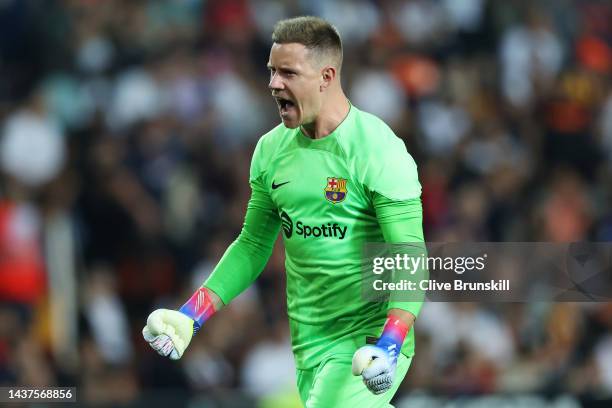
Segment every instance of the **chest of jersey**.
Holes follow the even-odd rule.
[[[306,240],[344,241],[353,236],[356,223],[364,225],[375,221],[375,215],[369,198],[341,157],[329,151],[312,149],[296,149],[279,156],[269,170],[267,181],[271,197],[281,217],[285,243]]]
[[[300,150],[294,150],[278,157],[271,170],[268,174],[270,193],[272,200],[280,210],[304,213],[320,214],[333,213],[340,214],[347,211],[353,211],[364,205],[363,199],[365,198],[357,182],[352,177],[344,161],[339,157],[327,151],[304,149]]]

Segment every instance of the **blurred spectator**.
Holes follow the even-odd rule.
[[[470,120],[463,108],[438,101],[433,100],[424,102],[419,106],[418,115],[419,123],[425,139],[424,142],[425,149],[432,155],[446,156],[454,152],[457,146],[469,130],[471,125]]]
[[[42,96],[37,93],[31,99],[28,104],[8,117],[3,128],[0,144],[0,162],[2,170],[22,184],[32,187],[37,187],[51,180],[58,175],[66,159],[65,142],[59,125],[50,118],[46,110]]]
[[[350,92],[352,102],[363,109],[380,117],[387,123],[392,124],[399,124],[401,118],[404,112],[403,104],[404,100],[404,95],[395,79],[388,72],[382,71],[370,71],[368,72],[359,72],[355,78],[354,85]]]
[[[272,337],[259,343],[249,353],[244,363],[241,379],[247,391],[258,398],[284,393],[290,390],[295,390],[296,393],[294,377],[295,373],[295,368],[289,335],[288,328],[285,322],[277,322],[272,329]],[[275,372],[274,376],[261,376],[265,372]]]
[[[130,361],[132,353],[132,346],[130,342],[128,328],[128,320],[122,304],[117,295],[112,271],[107,270],[103,267],[99,266],[92,272],[84,290],[84,312],[90,326],[93,339],[105,363],[112,365],[121,365]]]
[[[500,64],[502,71],[502,90],[505,97],[514,107],[523,108],[534,102],[537,89],[547,90],[560,70],[563,59],[563,48],[546,15],[535,8],[529,11],[526,24],[518,24],[507,29],[501,38],[500,51]]]

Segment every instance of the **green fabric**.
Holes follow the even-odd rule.
[[[397,367],[393,387],[388,391],[379,395],[372,394],[363,383],[361,376],[353,376],[351,372],[352,353],[333,355],[323,361],[315,368],[308,370],[297,370],[297,382],[300,395],[305,408],[374,408],[393,407],[389,403],[403,380],[410,366],[412,358],[400,355],[397,362]]]
[[[377,193],[374,196],[374,206],[376,210],[377,218],[383,234],[385,242],[392,243],[411,243],[410,247],[406,246],[402,246],[402,252],[417,257],[426,252],[424,241],[422,226],[422,209],[421,200],[418,198],[402,201],[391,200],[384,196]],[[391,299],[388,304],[388,309],[396,308],[408,311],[417,317],[421,309],[423,303],[424,293],[418,293],[419,301],[408,302],[404,301]],[[408,336],[414,336],[412,329]],[[423,270],[419,276],[422,276]]]
[[[366,336],[379,336],[386,318],[389,304],[363,301],[361,295],[361,268],[362,250],[365,243],[418,237],[422,241],[420,190],[416,166],[404,145],[380,119],[352,107],[346,119],[327,137],[314,140],[307,137],[298,129],[288,129],[281,124],[259,140],[252,159],[250,179],[252,193],[243,230],[238,239],[229,249],[205,285],[219,295],[226,304],[249,285],[261,271],[268,258],[281,222],[286,255],[287,303],[293,348],[297,368],[304,369],[315,367],[326,358],[338,352],[352,352],[365,343]],[[409,357],[414,353],[414,336],[411,330],[401,350]],[[419,305],[397,303],[401,307],[418,315]],[[330,191],[334,183],[346,186],[346,191]]]

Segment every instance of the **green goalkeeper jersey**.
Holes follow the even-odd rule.
[[[402,142],[385,123],[376,117],[351,106],[348,116],[332,133],[322,139],[310,139],[299,129],[290,129],[281,124],[262,137],[257,145],[252,159],[250,177],[252,194],[242,235],[229,249],[205,285],[219,295],[226,304],[255,279],[267,261],[280,226],[286,252],[287,304],[293,347],[297,368],[311,368],[331,353],[351,353],[366,342],[366,336],[379,336],[389,308],[398,307],[418,315],[421,302],[367,302],[362,299],[362,251],[365,243],[390,241],[423,241],[421,222],[420,187],[415,163]],[[414,337],[412,329],[401,350],[408,356],[414,354]],[[410,224],[393,223],[407,215]],[[395,202],[402,204],[397,212],[393,206]],[[394,231],[399,224],[403,231]]]

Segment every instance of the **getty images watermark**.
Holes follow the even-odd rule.
[[[387,256],[373,257],[372,264],[372,273],[376,275],[403,271],[411,277],[407,279],[399,279],[395,281],[386,281],[382,278],[373,280],[372,288],[377,291],[501,291],[508,291],[510,287],[510,279],[493,279],[483,282],[473,282],[468,280],[456,279],[449,281],[438,281],[434,279],[412,279],[420,271],[426,272],[434,270],[438,271],[442,270],[460,275],[472,271],[482,271],[486,268],[487,253],[477,257],[468,256],[450,257],[428,256],[423,253],[419,255],[409,255],[404,253]]]
[[[612,301],[612,243],[573,243],[481,243],[418,243],[388,244],[374,243],[365,245],[362,272],[362,297],[369,301],[419,301],[425,298],[431,301],[517,302],[542,300],[551,301]]]

